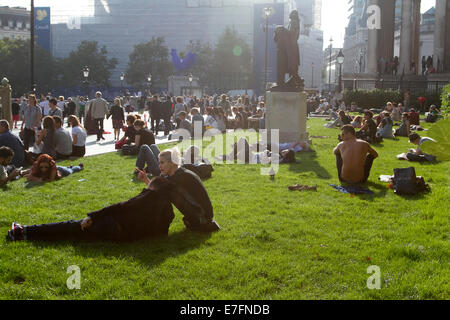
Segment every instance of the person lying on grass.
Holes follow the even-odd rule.
[[[141,193],[127,201],[115,204],[87,214],[87,217],[81,220],[71,220],[63,222],[28,226],[22,226],[14,221],[6,239],[12,241],[26,240],[31,241],[109,241],[118,242],[139,240],[143,238],[167,235],[169,227],[174,217],[173,209],[169,198],[171,183],[161,176],[153,179]]]
[[[233,150],[230,154],[219,157],[216,156],[215,159],[221,161],[229,161],[240,160],[241,162],[255,164],[266,163],[264,164],[273,163],[278,163],[283,164],[295,162],[295,153],[297,149],[299,151],[304,150],[309,146],[305,143],[290,143],[280,144],[279,147],[280,152],[277,154],[271,152],[271,146],[266,146],[268,149],[261,152],[251,152],[252,147],[257,149],[261,148],[259,144],[253,145],[251,148],[248,141],[246,138],[240,138],[238,142],[233,144]]]
[[[14,153],[12,149],[8,147],[4,146],[0,148],[0,187],[5,185],[10,181],[14,180],[16,177],[20,175],[20,170],[13,168],[10,164],[14,155]]]
[[[334,150],[336,156],[338,176],[340,181],[346,183],[362,183],[366,182],[370,174],[370,172],[374,159],[378,157],[378,153],[365,141],[356,138],[355,133],[355,129],[350,125],[346,125],[341,128],[341,137],[343,141],[338,144]]]
[[[47,154],[41,154],[34,163],[31,169],[25,170],[21,173],[28,181],[43,182],[51,182],[60,178],[65,177],[75,172],[81,171],[84,167],[82,163],[77,166],[68,166],[70,167],[57,166],[55,162],[52,157]]]

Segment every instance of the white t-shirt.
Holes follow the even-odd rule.
[[[78,126],[72,128],[72,135],[75,135],[77,138],[77,142],[73,145],[77,146],[81,146],[79,147],[85,146],[86,142],[87,133],[80,127]]]

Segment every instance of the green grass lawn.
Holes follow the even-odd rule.
[[[25,225],[85,218],[86,213],[129,198],[139,193],[144,186],[131,178],[136,159],[115,153],[83,159],[85,170],[53,183],[27,186],[24,180],[13,182],[0,192],[0,299],[450,299],[449,270],[449,163],[425,164],[403,162],[396,159],[396,155],[412,147],[404,137],[398,141],[386,140],[375,148],[381,156],[375,160],[367,186],[374,191],[373,195],[352,196],[336,192],[329,184],[338,184],[333,148],[337,143],[338,129],[324,129],[324,119],[309,119],[308,126],[309,135],[330,137],[312,140],[314,152],[297,154],[298,164],[282,165],[274,181],[259,174],[260,165],[215,165],[212,179],[205,182],[214,207],[215,218],[223,230],[210,235],[187,233],[178,210],[167,238],[125,244],[97,243],[92,244],[8,242],[4,239],[13,220]],[[417,175],[422,175],[431,187],[431,193],[412,197],[399,197],[377,180],[380,174],[393,174],[393,168],[415,166]],[[81,272],[81,290],[69,290],[66,285],[68,266],[79,265]],[[366,284],[368,277],[367,268],[372,265],[380,266],[381,274],[381,290],[369,290]],[[288,186],[297,183],[318,186],[318,191],[288,191]]]

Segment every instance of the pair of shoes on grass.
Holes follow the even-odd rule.
[[[295,184],[297,185],[290,186],[287,188],[291,191],[317,191],[317,186],[313,186],[309,187],[308,185],[303,185]]]
[[[21,225],[14,222],[13,221],[11,228],[11,230],[9,230],[7,235],[6,238],[9,241],[19,241],[24,240],[24,229]]]

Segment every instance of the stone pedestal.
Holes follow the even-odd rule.
[[[1,83],[0,88],[0,98],[1,110],[0,119],[6,120],[9,122],[10,128],[13,128],[12,114],[11,105],[11,87],[9,84],[8,80],[4,78]]]
[[[307,97],[305,92],[266,92],[266,127],[269,135],[271,129],[279,129],[279,135],[280,143],[293,142],[308,142],[308,134],[306,131],[307,109],[307,105],[306,101]]]
[[[190,95],[194,95],[200,98],[203,94],[203,88],[199,86],[199,78],[194,77],[192,83],[188,81],[190,80],[188,76],[168,76],[168,88],[169,94],[171,93],[176,96]]]

